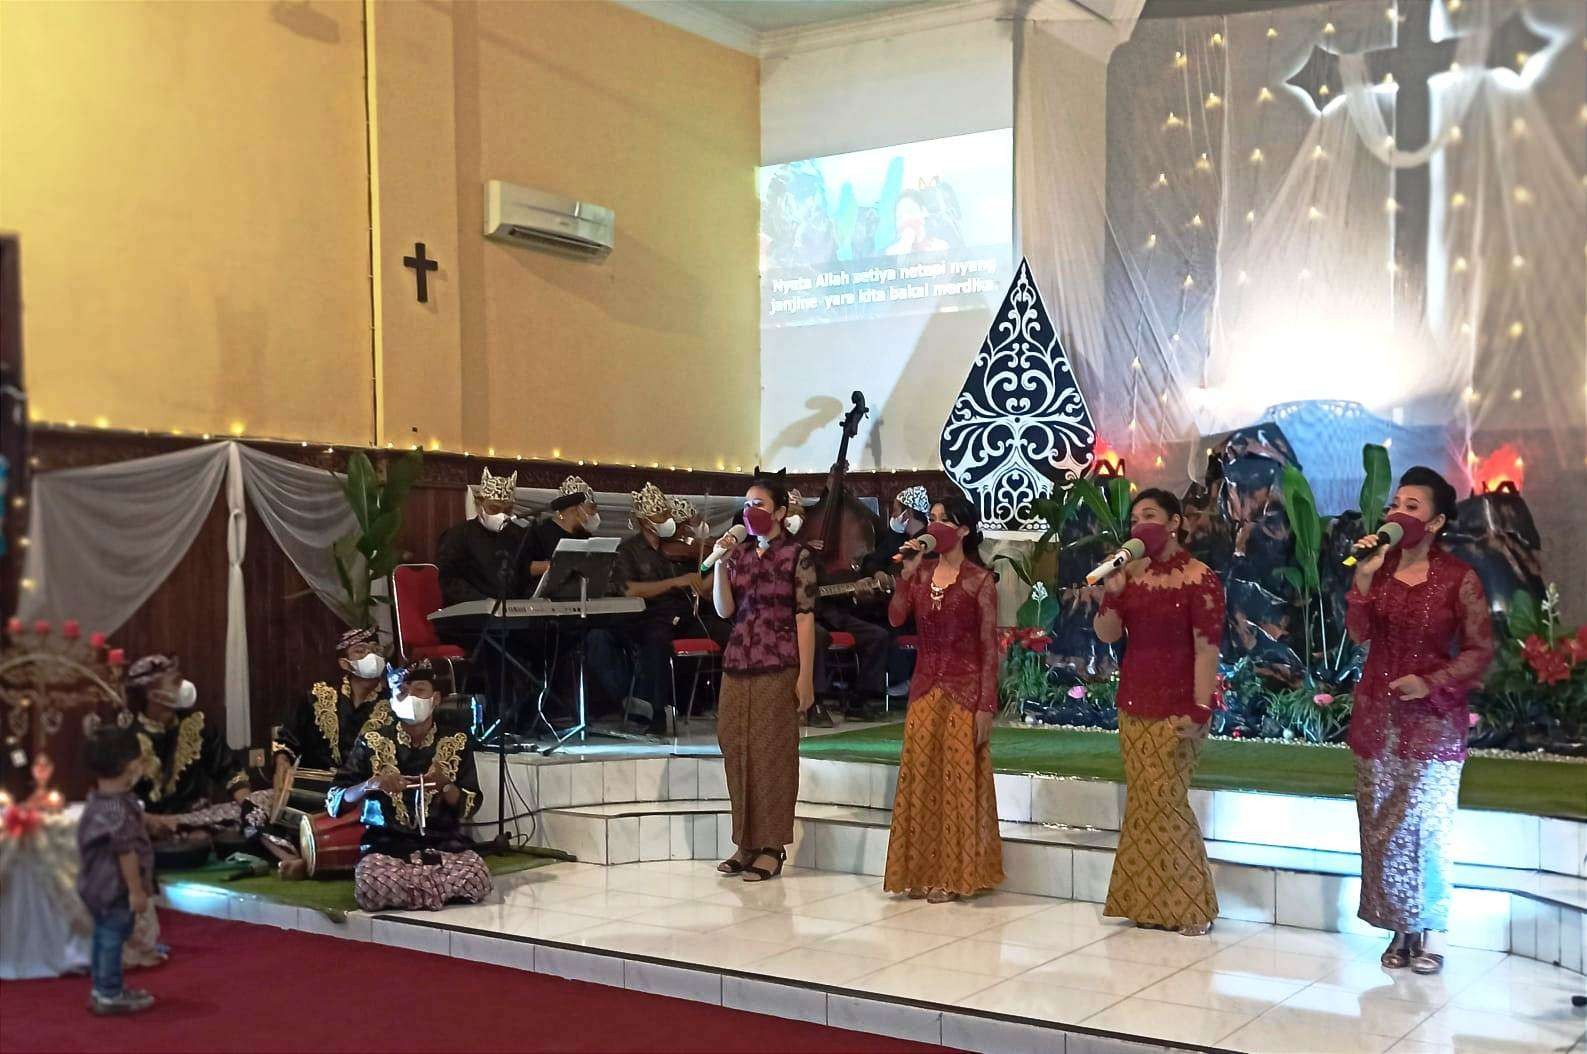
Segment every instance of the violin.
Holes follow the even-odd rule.
[[[861,422],[869,413],[863,393],[856,391],[851,394],[851,406],[842,419],[842,434],[836,458],[829,472],[822,496],[805,511],[805,520],[796,539],[811,546],[815,553],[819,576],[824,580],[856,577],[861,560],[875,549],[881,526],[880,519],[846,485],[849,442],[857,436]]]

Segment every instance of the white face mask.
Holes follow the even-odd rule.
[[[394,697],[391,704],[394,715],[401,721],[412,724],[422,723],[430,718],[434,711],[436,703],[434,697],[421,697],[404,693]]]
[[[176,693],[174,699],[169,705],[171,709],[184,711],[192,709],[196,705],[197,695],[196,687],[191,681],[183,680]]]
[[[584,524],[584,529],[590,533],[593,534],[599,530],[601,525],[601,515],[597,512],[589,517]]]
[[[797,534],[802,526],[805,518],[801,515],[794,514],[787,517],[784,522],[784,528],[786,533],[791,536]]]
[[[493,533],[501,532],[508,518],[506,513],[489,514],[481,512],[478,517],[480,524]]]
[[[372,652],[357,660],[350,660],[351,674],[363,679],[372,679],[378,676],[386,667],[386,659],[378,653]]]
[[[892,530],[897,533],[902,534],[906,533],[910,520],[910,515],[906,512],[890,520],[889,525]]]
[[[662,523],[654,525],[654,529],[658,538],[665,539],[670,539],[676,534],[677,526],[675,519],[670,517]]]

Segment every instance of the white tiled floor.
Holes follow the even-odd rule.
[[[777,881],[755,885],[716,875],[709,863],[678,860],[604,867],[569,863],[543,867],[501,885],[488,904],[413,915],[433,923],[713,967],[935,1005],[946,1036],[958,1008],[1174,1042],[1252,1051],[1430,1054],[1566,1051],[1583,1044],[1587,1017],[1570,1006],[1569,995],[1587,988],[1581,975],[1496,953],[1454,950],[1444,975],[1432,979],[1381,970],[1375,938],[1224,921],[1209,939],[1135,929],[1100,915],[1099,905],[1004,893],[944,906],[888,896],[874,878],[791,868]],[[719,998],[752,1005],[763,996],[795,1015],[809,1011],[804,988],[732,980],[708,993],[683,972],[659,970],[629,984],[692,998]],[[831,994],[828,1018],[877,1016],[875,1006]],[[905,1034],[919,1025],[917,1010],[900,1006],[876,1027]],[[456,936],[481,959],[499,944]],[[399,926],[376,924],[377,940],[396,940]],[[569,957],[569,969],[594,970],[597,966]]]

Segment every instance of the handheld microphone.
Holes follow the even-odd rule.
[[[929,534],[923,533],[901,548],[893,557],[894,562],[902,564],[909,554],[917,550],[919,555],[923,556],[934,552],[937,547],[936,540]]]
[[[1372,556],[1381,549],[1398,545],[1404,536],[1404,528],[1398,523],[1388,522],[1383,524],[1375,535],[1358,543],[1349,556],[1342,562],[1345,567],[1354,567],[1360,559]]]
[[[1129,538],[1117,552],[1093,569],[1086,577],[1086,585],[1094,585],[1131,562],[1145,556],[1145,545],[1139,538]]]
[[[718,548],[713,548],[712,552],[707,555],[701,565],[701,574],[711,570],[730,549]],[[734,526],[726,533],[733,538],[736,544],[741,544],[748,538],[748,532],[745,526],[739,524]]]

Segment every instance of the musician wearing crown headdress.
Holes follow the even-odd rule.
[[[237,803],[249,794],[249,781],[237,753],[229,748],[221,729],[207,722],[205,713],[196,706],[198,694],[193,682],[184,679],[177,657],[155,654],[138,659],[128,669],[125,682],[128,704],[137,715],[134,727],[143,759],[142,779],[132,788],[150,815],[185,815],[195,817],[188,825],[196,828],[241,823]],[[215,805],[226,806],[210,816],[206,810]]]
[[[467,733],[438,727],[435,711],[438,700],[434,672],[428,660],[417,660],[400,672],[391,707],[396,720],[361,733],[338,771],[325,805],[331,818],[355,813],[365,826],[354,876],[356,901],[363,910],[402,909],[437,910],[450,901],[480,902],[491,892],[491,877],[464,825],[480,805],[481,795]]]
[[[542,558],[533,538],[525,539],[527,528],[513,521],[517,474],[495,476],[486,467],[474,492],[476,516],[451,527],[440,538],[436,560],[444,602],[449,605],[470,601],[495,599],[501,595],[505,584],[508,597],[527,597],[533,576],[532,563]]]
[[[601,518],[593,490],[580,476],[568,476],[561,485],[558,494],[550,503],[550,514],[535,526],[536,538],[535,544],[546,565],[532,568],[537,573],[543,573],[560,542],[567,539],[585,539],[593,536],[600,528]]]

